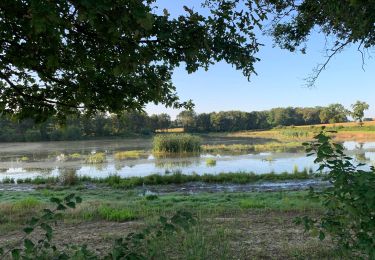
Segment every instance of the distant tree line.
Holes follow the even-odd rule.
[[[348,116],[353,114],[340,104],[332,104],[326,107],[299,107],[275,108],[265,111],[255,111],[251,112],[233,111],[218,112],[197,114],[193,111],[183,111],[177,116],[176,123],[178,126],[183,127],[188,131],[195,132],[223,132],[245,130],[267,129],[281,126],[304,125],[327,123],[333,123],[348,122]]]
[[[42,123],[37,124],[31,119],[19,120],[15,120],[8,116],[0,116],[0,142],[29,141],[48,141],[71,140],[80,140],[100,138],[107,138],[122,137],[138,135],[149,135],[153,133],[158,129],[164,129],[176,127],[182,127],[189,132],[227,132],[245,130],[269,129],[280,126],[307,125],[325,123],[336,123],[348,121],[348,115],[352,116],[361,122],[363,115],[357,101],[354,112],[350,112],[340,104],[332,104],[326,107],[299,107],[275,108],[265,111],[241,112],[243,111],[232,111],[205,113],[198,114],[190,110],[185,110],[178,114],[176,120],[172,120],[168,114],[149,115],[139,112],[125,112],[118,115],[106,114],[98,114],[92,117],[79,116],[72,116],[67,119],[64,125],[60,124],[56,117],[52,117]],[[363,109],[368,109],[368,106],[362,104]]]
[[[64,125],[61,125],[58,119],[53,116],[43,123],[37,124],[32,119],[20,120],[14,120],[6,116],[0,117],[0,142],[33,141],[50,141],[73,140],[83,140],[101,138],[123,137],[137,135],[149,135],[157,129],[161,129],[170,127],[172,122],[170,116],[166,114],[153,115],[149,116],[145,113],[137,112],[126,112],[119,115],[114,115],[98,114],[92,117],[77,116],[68,117]]]

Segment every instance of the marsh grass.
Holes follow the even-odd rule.
[[[159,134],[154,137],[153,142],[153,152],[156,154],[174,154],[195,153],[199,153],[201,149],[201,139],[200,137],[188,134]]]
[[[141,186],[144,185],[154,185],[179,184],[191,182],[220,183],[229,183],[242,184],[259,182],[264,181],[275,181],[296,180],[300,180],[314,178],[314,176],[309,174],[307,169],[300,172],[275,174],[276,173],[262,174],[258,174],[241,172],[233,173],[222,173],[215,175],[206,174],[202,175],[193,174],[189,175],[182,174],[178,172],[168,175],[160,175],[156,174],[143,177],[122,178],[115,175],[97,181],[105,183],[110,186],[120,188]]]
[[[15,179],[13,178],[11,178],[7,176],[8,177],[3,178],[3,181],[2,179],[1,183],[6,184],[12,184],[16,183]]]
[[[105,153],[99,152],[97,153],[96,153],[88,155],[85,161],[86,163],[91,164],[101,164],[106,162],[106,157]]]
[[[123,178],[117,175],[110,175],[105,178],[92,178],[88,176],[77,176],[75,180],[74,184],[80,184],[85,182],[101,184],[105,184],[111,187],[120,188],[128,188],[146,185],[155,185],[178,184],[193,182],[218,183],[231,183],[242,184],[266,181],[274,181],[297,180],[312,179],[310,178],[321,177],[308,173],[311,171],[305,168],[303,171],[288,173],[286,172],[278,174],[274,173],[263,174],[259,174],[243,172],[221,173],[216,175],[208,174],[201,175],[195,174],[186,175],[179,172],[178,171],[171,174],[165,175],[154,174],[142,177],[135,177]],[[53,177],[45,178],[39,177],[35,179],[23,179],[19,180],[20,183],[37,184],[56,184],[60,183],[59,178]]]
[[[70,154],[67,156],[68,160],[74,161],[83,159],[84,157],[84,156],[78,153],[72,153],[74,154]]]
[[[78,178],[76,172],[76,170],[72,169],[65,169],[62,173],[60,177],[63,185],[71,186],[72,185],[76,185],[78,182]]]
[[[117,160],[136,159],[138,159],[142,157],[147,157],[147,153],[145,151],[141,150],[132,150],[130,151],[119,151],[114,153],[114,158]]]
[[[289,152],[302,151],[304,146],[299,142],[270,142],[263,144],[232,144],[228,145],[224,144],[214,145],[202,145],[202,151],[210,153],[217,152],[229,152],[233,153],[250,152],[264,152],[268,151],[277,152]]]

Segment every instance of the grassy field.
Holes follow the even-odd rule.
[[[305,215],[315,216],[323,212],[319,202],[308,198],[306,192],[222,193],[148,195],[144,196],[135,190],[117,190],[105,187],[95,189],[69,188],[60,190],[46,189],[27,192],[8,192],[0,194],[0,245],[9,245],[15,242],[22,234],[19,230],[23,227],[26,220],[44,208],[50,206],[48,199],[52,196],[62,197],[72,192],[80,195],[84,202],[75,209],[70,210],[63,215],[60,223],[55,227],[56,233],[56,241],[61,245],[67,242],[79,244],[87,244],[90,249],[94,248],[100,253],[106,252],[116,238],[125,236],[130,232],[134,232],[158,220],[159,216],[170,216],[181,209],[190,211],[198,218],[198,223],[185,233],[179,233],[169,236],[164,236],[147,244],[147,251],[150,259],[307,259],[340,259],[329,241],[322,242],[304,233],[302,227],[294,225],[293,221],[295,217]]]
[[[321,125],[313,125],[309,126],[287,127],[276,128],[271,130],[255,131],[244,131],[225,134],[229,137],[263,138],[272,140],[277,141],[281,143],[296,142],[300,142],[312,140],[314,136],[321,130]],[[365,122],[364,126],[361,127],[356,124],[352,123],[331,124],[325,125],[327,130],[337,131],[337,133],[333,133],[331,134],[336,141],[375,141],[375,124],[372,120],[372,122]]]

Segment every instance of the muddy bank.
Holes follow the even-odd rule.
[[[308,180],[296,180],[288,181],[268,182],[264,182],[244,184],[222,183],[219,184],[215,183],[193,182],[181,184],[157,185],[145,185],[134,189],[142,195],[153,194],[162,194],[175,193],[192,194],[208,192],[208,193],[223,192],[256,192],[279,191],[292,191],[305,190],[311,187],[318,189],[328,186],[328,183],[318,179],[310,179]],[[0,192],[25,191],[31,191],[46,188],[48,187],[45,185],[19,184],[0,184]],[[86,189],[97,189],[99,190],[103,187],[92,183],[85,183],[84,185]],[[56,187],[61,187],[59,186],[53,186]]]
[[[160,194],[177,193],[192,194],[208,192],[210,193],[221,192],[257,192],[280,191],[293,191],[304,190],[308,189],[312,187],[316,189],[326,187],[330,184],[319,179],[312,179],[310,180],[297,180],[289,181],[271,182],[267,182],[244,184],[233,184],[229,183],[223,184],[207,183],[199,182],[180,184],[166,185],[162,185],[144,186],[141,188],[137,188],[141,193],[148,194]]]

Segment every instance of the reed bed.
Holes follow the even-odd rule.
[[[174,154],[195,153],[199,153],[201,150],[201,139],[200,137],[188,134],[161,134],[155,136],[153,142],[153,152],[157,154]]]

